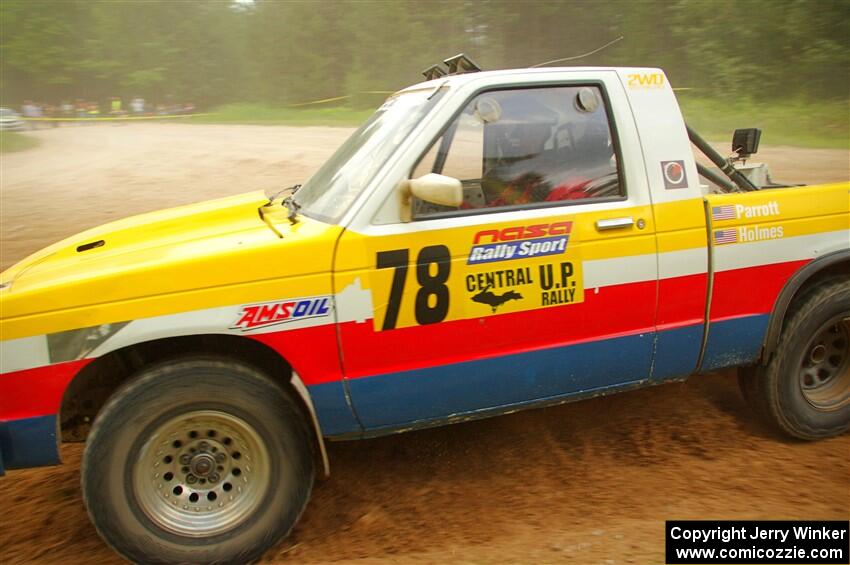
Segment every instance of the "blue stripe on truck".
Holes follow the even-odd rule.
[[[651,383],[688,375],[694,373],[702,344],[703,324],[697,324],[658,332],[656,336],[646,333],[523,353],[348,380],[352,403],[368,434],[387,433],[399,428],[435,425],[458,416],[474,416],[596,395],[648,384],[652,339],[656,339]],[[757,359],[767,327],[768,315],[757,315],[712,323],[702,371],[750,363]],[[327,410],[322,400],[328,384],[309,386],[324,435],[350,437],[358,435],[348,410]],[[333,405],[342,408],[342,399],[334,398]]]
[[[711,323],[708,332],[708,338],[700,372],[706,372],[723,368],[749,365],[755,363],[759,358],[769,322],[769,315],[764,314],[735,318]]]
[[[349,380],[348,384],[355,410],[367,430],[428,420],[437,420],[483,409],[535,403],[646,379],[649,375],[653,333],[634,335],[510,355]]]

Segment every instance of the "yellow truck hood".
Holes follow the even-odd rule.
[[[67,269],[78,270],[82,267],[88,268],[97,263],[121,261],[121,257],[144,250],[173,245],[247,229],[263,227],[256,210],[264,202],[263,193],[257,192],[152,212],[126,218],[90,229],[53,244],[31,255],[8,269],[0,275],[0,283],[16,281],[26,273],[26,281],[45,276],[65,274],[60,271]]]
[[[0,291],[0,318],[7,322],[20,317],[30,318],[41,313],[48,314],[110,304],[125,304],[124,311],[139,311],[132,305],[148,298],[179,295],[186,300],[185,310],[216,303],[238,303],[243,293],[237,289],[249,287],[252,282],[304,276],[316,273],[330,273],[334,241],[342,228],[301,217],[295,225],[276,217],[277,221],[264,220],[259,209],[267,200],[261,191],[131,217],[88,230],[52,245],[24,259],[0,275],[0,284],[10,283]],[[182,310],[172,299],[165,307],[159,299],[155,310]],[[14,337],[6,331],[3,339]]]

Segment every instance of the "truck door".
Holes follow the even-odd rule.
[[[611,99],[625,96],[616,77],[569,85],[487,90],[470,98],[409,172],[412,179],[433,172],[462,180],[465,202],[455,209],[414,200],[413,221],[347,230],[338,242],[335,281],[339,309],[359,309],[357,321],[339,325],[344,371],[353,406],[366,429],[393,428],[602,390],[649,378],[653,348],[657,285],[657,259],[652,210],[640,170],[628,170],[621,163],[642,161],[628,114],[613,113]]]
[[[695,371],[702,350],[708,294],[708,258],[704,188],[700,184],[690,143],[675,95],[663,73],[657,69],[620,69],[619,74],[633,112],[633,119],[639,131],[649,193],[652,200],[657,241],[659,282],[656,321],[657,338],[652,379],[658,381],[686,376]]]

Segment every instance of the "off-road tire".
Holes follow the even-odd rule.
[[[844,279],[829,279],[809,290],[795,301],[786,319],[774,354],[766,365],[741,369],[739,373],[739,384],[744,397],[757,414],[778,430],[797,439],[812,440],[835,436],[850,429],[850,333],[850,281]],[[835,371],[816,398],[807,387],[805,373],[817,357],[818,338],[824,335],[830,336],[828,346]]]
[[[314,462],[309,433],[294,400],[256,368],[220,357],[189,357],[167,362],[142,370],[112,396],[94,422],[84,453],[81,472],[83,498],[90,517],[101,537],[116,551],[130,561],[140,563],[243,563],[252,561],[290,531],[306,505],[314,480]],[[209,502],[207,530],[187,533],[162,526],[172,507],[160,505],[163,499],[172,504],[177,497],[167,498],[169,483],[161,492],[157,489],[159,458],[177,457],[192,467],[170,468],[186,482],[195,471],[194,486],[199,488],[200,476],[211,490],[214,478],[223,508],[238,508],[244,513],[230,515],[232,520],[216,525],[222,510]],[[221,419],[223,432],[213,436],[216,430],[198,430],[214,439],[201,446],[203,450],[189,451],[197,440],[184,440],[181,446],[185,453],[170,455],[171,444],[161,441],[160,431],[184,422],[190,428],[204,419],[198,414]],[[253,456],[233,451],[240,445],[239,432],[241,425],[259,453]],[[238,491],[256,495],[245,508],[237,507],[227,495]],[[210,474],[208,461],[197,459],[199,453],[213,457],[213,472],[218,457],[230,457],[217,467],[221,477]],[[142,464],[141,455],[153,453],[153,465]],[[185,495],[174,511],[179,519]],[[211,497],[202,493],[201,506]],[[164,508],[160,515],[150,509]],[[193,515],[185,522],[191,526]]]

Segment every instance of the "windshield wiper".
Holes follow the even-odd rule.
[[[282,202],[283,206],[287,207],[288,211],[288,218],[292,226],[297,223],[297,214],[301,207],[293,198],[294,190],[293,193],[286,197]]]
[[[270,196],[268,202],[263,206],[269,206],[273,205],[274,201],[284,193],[288,191],[290,192],[289,197],[291,197],[301,186],[301,184],[296,184],[282,189]]]
[[[281,205],[286,207],[288,210],[288,218],[293,226],[297,221],[297,214],[301,207],[302,206],[293,200],[293,196],[301,186],[301,184],[296,184],[281,190],[270,196],[268,202],[262,206],[265,207],[269,207],[273,205],[276,199],[286,192],[290,193],[281,201]]]

